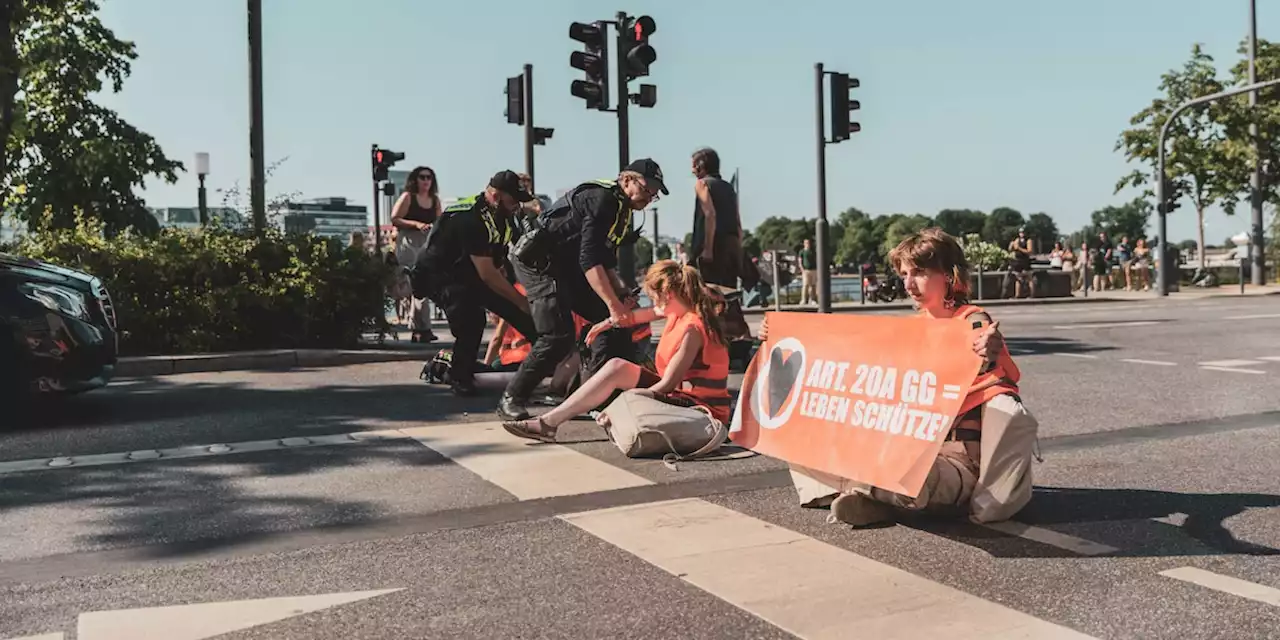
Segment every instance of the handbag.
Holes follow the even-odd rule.
[[[628,390],[621,394],[602,411],[608,419],[607,431],[613,443],[628,457],[635,458],[662,455],[664,463],[674,468],[674,462],[696,458],[714,452],[725,443],[728,433],[727,427],[711,415],[709,410],[702,406],[686,407],[676,406],[636,390]]]

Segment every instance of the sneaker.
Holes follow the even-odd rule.
[[[874,500],[865,494],[859,493],[842,494],[831,503],[831,515],[828,522],[839,522],[859,527],[890,522],[894,520],[893,510],[890,506]]]

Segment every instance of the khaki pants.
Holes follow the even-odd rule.
[[[817,279],[816,270],[807,269],[802,271],[802,279],[801,304],[807,304],[810,302],[817,303],[818,299],[816,287]]]
[[[944,443],[918,496],[911,498],[842,477],[794,464],[790,465],[792,478],[802,507],[825,508],[840,494],[859,492],[869,496],[874,500],[912,511],[964,512],[980,523],[1006,520],[1014,515],[1030,501],[1032,494],[1031,463],[1039,424],[1015,396],[1001,394],[984,405],[982,422],[983,438],[982,443],[949,441]]]

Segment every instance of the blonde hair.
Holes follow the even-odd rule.
[[[648,270],[644,279],[643,288],[655,303],[660,296],[673,296],[702,319],[708,334],[714,339],[722,344],[726,343],[721,314],[723,306],[719,296],[711,292],[705,284],[698,270],[693,267],[669,259],[656,262]]]
[[[933,227],[925,229],[906,238],[889,253],[889,263],[895,271],[901,272],[903,265],[933,271],[948,275],[950,282],[948,298],[958,304],[966,304],[970,294],[969,267],[962,247],[956,239],[939,228]]]

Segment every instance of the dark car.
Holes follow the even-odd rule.
[[[117,359],[116,315],[109,294],[99,279],[86,273],[0,252],[0,393],[24,392],[38,394],[75,393],[105,386],[112,377]]]

